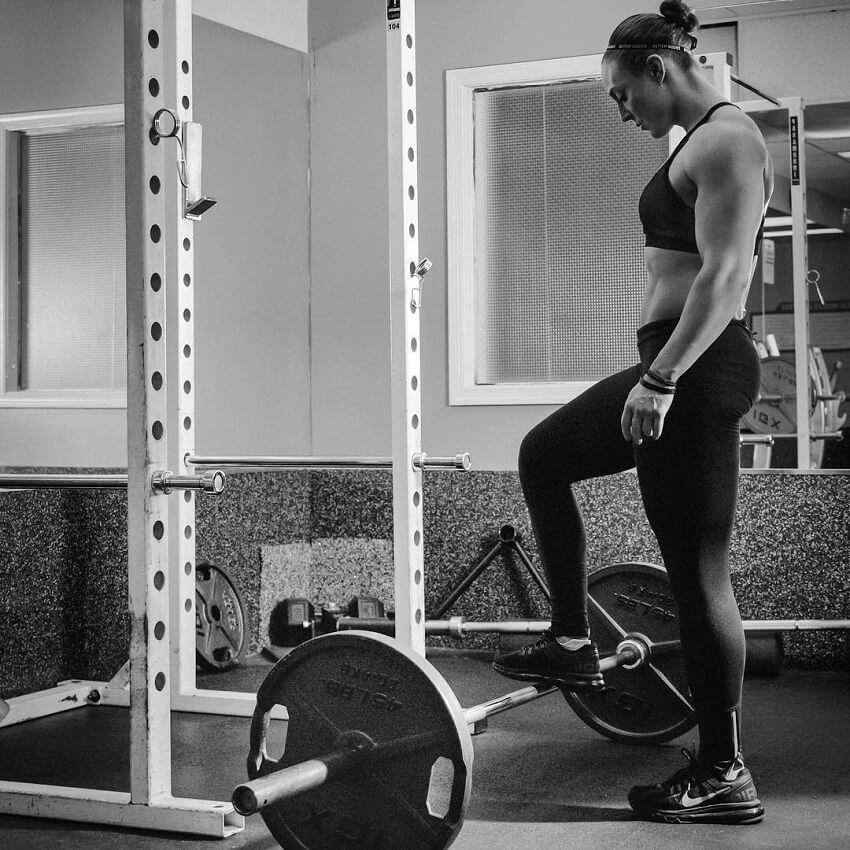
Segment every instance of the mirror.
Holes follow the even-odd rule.
[[[812,469],[847,469],[850,465],[850,405],[843,399],[850,394],[850,206],[850,102],[805,105],[804,145],[808,255],[809,350],[807,366],[811,440],[810,463]],[[774,437],[774,445],[749,444],[742,451],[742,466],[755,469],[797,469],[796,425],[796,375],[794,345],[795,332],[791,203],[793,175],[787,109],[770,108],[749,113],[762,131],[774,161],[776,185],[765,225],[765,243],[755,272],[747,304],[748,317],[763,357],[762,397],[744,421],[746,432]]]

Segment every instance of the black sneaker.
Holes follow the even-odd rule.
[[[739,753],[733,761],[715,765],[701,766],[694,752],[682,749],[689,760],[688,766],[678,771],[661,784],[634,786],[628,794],[629,803],[634,811],[643,818],[670,823],[754,824],[763,821],[764,809],[757,795],[752,778]]]
[[[599,667],[598,653],[595,645],[591,644],[574,651],[568,650],[559,644],[555,636],[548,630],[543,632],[538,640],[515,651],[496,654],[493,664],[495,671],[509,678],[537,682],[550,682],[572,691],[597,691],[604,689],[604,682]]]

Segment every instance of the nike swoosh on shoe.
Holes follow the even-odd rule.
[[[729,786],[714,792],[695,798],[690,796],[689,791],[685,791],[680,800],[682,806],[687,809],[692,808],[707,802],[713,799],[727,794],[732,790]]]

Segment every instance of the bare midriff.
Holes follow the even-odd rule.
[[[661,319],[677,318],[681,315],[691,287],[702,266],[702,260],[699,254],[662,248],[645,247],[645,259],[648,275],[648,279],[642,302],[640,321],[641,325]],[[744,314],[743,302],[735,312],[735,318],[742,318]]]

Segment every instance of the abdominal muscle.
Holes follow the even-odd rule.
[[[661,319],[678,318],[682,313],[691,287],[702,266],[702,260],[698,254],[660,248],[646,247],[645,258],[648,275],[648,279],[642,302],[640,320],[641,325]],[[742,301],[736,308],[734,318],[744,318],[745,292]]]

